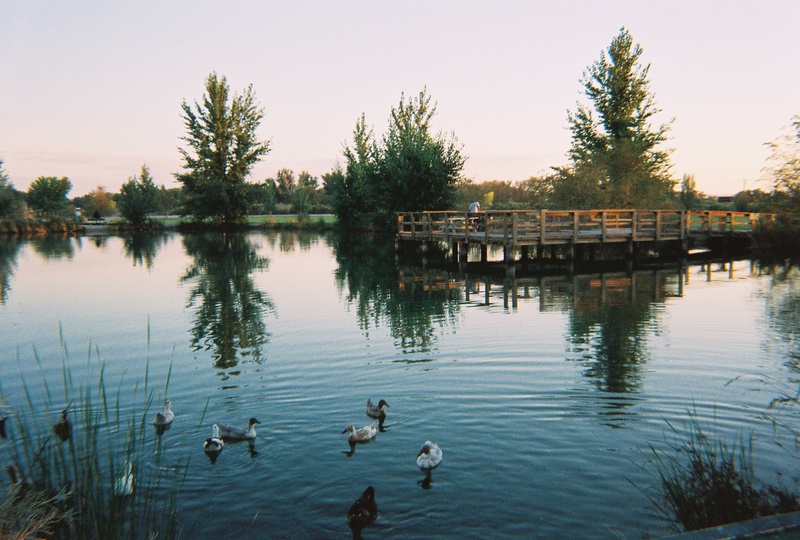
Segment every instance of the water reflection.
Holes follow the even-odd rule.
[[[789,347],[789,356],[786,365],[796,373],[800,373],[800,268],[790,263],[779,266],[773,265],[764,265],[760,266],[760,272],[771,276],[770,287],[765,291],[766,311],[768,324]]]
[[[259,364],[263,359],[263,346],[268,342],[269,336],[263,317],[275,311],[272,301],[265,293],[256,287],[251,276],[251,272],[268,268],[268,259],[259,256],[254,246],[244,233],[206,233],[183,236],[183,242],[186,253],[194,259],[180,281],[194,284],[187,305],[195,310],[192,331],[192,345],[195,350],[210,350],[215,368],[228,369],[247,359]]]
[[[681,279],[675,271],[669,272],[634,272],[629,275],[619,274],[575,277],[573,288],[574,300],[570,315],[569,339],[577,351],[582,352],[584,357],[580,360],[586,368],[585,375],[593,381],[599,390],[617,393],[629,393],[638,391],[642,377],[641,371],[648,358],[647,337],[656,326],[654,321],[659,311],[655,308],[664,301],[669,285],[677,291],[677,284]]]
[[[655,330],[660,306],[667,297],[682,295],[684,272],[678,267],[658,270],[565,276],[560,275],[513,279],[471,275],[416,268],[402,268],[398,273],[400,293],[424,293],[431,301],[462,298],[468,303],[490,309],[499,304],[505,310],[516,310],[520,301],[538,301],[539,312],[554,311],[567,313],[569,317],[567,332],[570,345],[568,356],[585,366],[585,375],[601,391],[615,393],[629,393],[638,391],[642,377],[642,367],[648,359],[647,337]]]
[[[2,238],[0,241],[0,304],[5,304],[11,287],[11,279],[17,264],[17,258],[22,244],[20,241],[10,238]]]
[[[455,328],[459,316],[462,292],[455,287],[430,286],[424,283],[406,283],[398,279],[398,271],[395,261],[393,237],[357,235],[337,235],[332,242],[338,267],[335,273],[336,285],[341,295],[346,293],[348,307],[355,307],[360,328],[367,333],[374,327],[385,324],[389,327],[396,346],[405,353],[428,352],[435,349],[437,331],[442,328]]]
[[[75,251],[72,238],[68,236],[52,235],[48,235],[34,238],[30,242],[34,251],[45,259],[48,260],[73,259]]]
[[[126,256],[132,260],[134,266],[142,265],[148,270],[152,269],[153,262],[158,251],[167,241],[167,237],[163,233],[145,232],[135,232],[122,237]]]

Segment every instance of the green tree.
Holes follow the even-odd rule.
[[[18,192],[10,181],[8,175],[4,169],[2,160],[0,160],[0,219],[14,219],[22,217],[23,201],[22,194]]]
[[[373,198],[374,189],[372,185],[377,176],[377,164],[380,151],[374,139],[372,128],[367,127],[364,113],[357,122],[353,132],[353,147],[345,146],[343,152],[346,162],[345,174],[340,178],[334,176],[332,186],[333,207],[338,223],[347,228],[368,226],[375,211],[376,204]]]
[[[297,187],[305,189],[309,199],[309,204],[312,206],[318,204],[320,199],[318,191],[319,191],[319,186],[318,179],[310,174],[308,171],[303,170],[299,173],[297,181]]]
[[[681,181],[679,194],[678,195],[679,201],[682,208],[688,210],[700,208],[703,201],[706,197],[705,194],[697,190],[694,175],[690,174],[684,174]]]
[[[67,195],[72,188],[72,185],[68,178],[64,177],[59,178],[55,177],[39,177],[31,183],[27,193],[26,199],[30,208],[46,217],[56,217],[65,212],[69,207],[70,202],[67,198]]]
[[[785,192],[790,194],[796,205],[800,209],[800,115],[794,115],[790,128],[784,128],[785,133],[773,141],[765,144],[771,151],[765,171],[772,183],[776,192]]]
[[[436,111],[436,106],[423,88],[416,99],[406,100],[402,94],[398,107],[392,109],[388,131],[383,140],[383,155],[379,163],[380,192],[377,198],[384,216],[377,225],[393,227],[395,222],[394,213],[400,211],[415,211],[448,209],[452,207],[457,183],[466,160],[454,135],[447,137],[441,133],[432,135],[430,123]]]
[[[667,207],[673,199],[674,180],[670,176],[670,151],[658,148],[667,138],[669,123],[654,128],[650,122],[660,110],[656,107],[654,97],[649,88],[648,77],[649,65],[642,67],[639,62],[643,51],[638,44],[634,44],[628,30],[622,28],[605,53],[584,72],[581,82],[597,116],[585,104],[579,103],[575,112],[569,112],[568,119],[572,135],[572,143],[568,154],[570,165],[559,169],[559,183],[564,183],[564,189],[554,188],[554,196],[574,197],[576,190],[586,189],[587,201],[581,207],[600,205],[612,207]],[[571,205],[581,202],[569,200]]]
[[[292,193],[296,185],[294,173],[291,169],[283,168],[276,173],[275,183],[277,200],[282,203],[291,203]]]
[[[143,164],[139,175],[130,177],[128,181],[121,186],[120,193],[118,197],[118,205],[121,216],[133,225],[141,225],[147,218],[149,214],[158,210],[162,194],[155,185],[147,165]]]
[[[339,185],[335,195],[334,209],[341,224],[356,224],[381,229],[391,229],[394,225],[396,211],[416,211],[451,208],[455,199],[456,187],[466,159],[454,135],[433,134],[430,122],[437,108],[423,89],[416,98],[407,100],[402,94],[399,105],[392,109],[388,129],[379,144],[375,141],[363,115],[356,124],[353,146],[343,149],[347,165],[344,182]]]
[[[99,186],[80,199],[84,215],[94,215],[96,211],[99,216],[108,216],[116,210],[116,205],[114,200],[111,195],[106,191],[104,186]]]
[[[271,214],[275,211],[277,204],[277,190],[275,180],[271,179],[267,179],[263,182],[252,186],[253,191],[254,211],[260,214]]]
[[[228,224],[242,220],[248,212],[250,190],[245,180],[252,168],[270,149],[269,141],[259,141],[256,132],[264,116],[263,108],[258,107],[251,85],[241,95],[231,94],[226,78],[213,72],[206,78],[205,93],[201,103],[195,102],[193,107],[184,100],[182,104],[183,118],[187,133],[182,139],[188,145],[188,149],[179,148],[183,160],[185,172],[177,174],[176,178],[181,182],[186,197],[184,211],[198,220],[210,218]]]

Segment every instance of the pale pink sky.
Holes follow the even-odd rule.
[[[464,173],[475,180],[522,180],[564,163],[570,140],[566,115],[582,98],[579,78],[624,25],[644,50],[642,61],[650,64],[650,82],[663,122],[675,117],[670,139],[675,178],[694,173],[699,189],[715,196],[768,185],[759,181],[767,153],[763,143],[776,138],[800,108],[800,2],[795,0],[551,1],[265,1],[157,0],[130,2],[28,0],[0,3],[0,159],[16,188],[24,191],[37,176],[68,176],[75,187],[69,196],[82,195],[100,185],[113,192],[146,162],[158,184],[174,187],[173,173],[180,171],[181,101],[201,98],[205,76],[212,71],[225,75],[236,92],[251,84],[266,114],[259,133],[272,141],[272,151],[254,170],[250,180],[260,181],[284,167],[320,176],[342,160],[341,151],[362,112],[378,134],[385,132],[389,114],[402,92],[415,96],[424,86],[438,105],[436,128],[456,134],[468,159]]]

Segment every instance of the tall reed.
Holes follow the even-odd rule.
[[[687,532],[740,521],[800,510],[797,494],[781,486],[765,485],[757,481],[754,473],[752,440],[741,440],[736,444],[728,445],[721,441],[712,440],[703,430],[695,415],[691,414],[686,436],[680,436],[670,452],[658,450],[651,446],[658,472],[660,494],[650,499],[666,518],[681,524]],[[674,433],[679,434],[675,427],[670,425]]]
[[[106,376],[106,367],[96,346],[89,345],[85,382],[75,383],[68,360],[69,354],[63,337],[59,331],[62,359],[61,379],[58,393],[54,395],[35,348],[34,356],[41,379],[41,389],[35,389],[33,384],[22,376],[20,385],[24,398],[14,406],[5,406],[7,439],[0,441],[0,455],[9,461],[5,465],[16,478],[0,504],[0,537],[19,538],[38,537],[92,539],[157,538],[174,538],[179,536],[177,517],[177,496],[184,480],[188,464],[187,459],[178,459],[177,466],[163,467],[161,461],[166,450],[152,424],[154,401],[157,393],[162,397],[167,395],[171,373],[171,365],[163,389],[154,389],[149,382],[149,327],[148,323],[148,353],[145,366],[144,381],[126,385],[123,378],[111,392]],[[134,488],[130,494],[121,493],[114,486],[125,474],[128,462],[132,465]],[[70,427],[68,435],[56,428],[63,410]]]

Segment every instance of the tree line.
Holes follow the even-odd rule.
[[[485,209],[543,208],[560,209],[613,208],[729,208],[745,211],[778,211],[796,221],[800,204],[800,116],[795,116],[786,133],[766,144],[772,152],[764,169],[772,190],[745,190],[723,203],[697,190],[694,176],[686,173],[679,182],[672,176],[671,149],[664,148],[672,121],[653,124],[659,111],[648,78],[649,66],[641,63],[643,50],[623,27],[598,59],[586,68],[580,80],[585,98],[566,114],[571,136],[566,165],[552,167],[549,173],[518,182],[492,181],[479,184],[462,175],[467,156],[454,133],[434,132],[432,125],[437,105],[424,89],[411,98],[401,94],[399,104],[391,108],[386,132],[377,135],[363,114],[356,121],[351,142],[343,144],[342,161],[319,179],[302,170],[297,177],[291,169],[281,169],[274,177],[258,182],[247,181],[254,165],[269,153],[271,143],[256,134],[265,114],[250,85],[240,93],[232,92],[225,77],[212,72],[206,79],[202,99],[180,104],[185,131],[179,151],[183,170],[174,175],[181,188],[156,187],[146,164],[113,195],[100,188],[72,201],[90,214],[117,211],[131,223],[140,223],[154,212],[176,212],[196,220],[228,225],[238,223],[251,213],[295,212],[299,214],[333,212],[342,226],[351,229],[392,230],[395,212],[465,208],[475,200]],[[71,184],[67,178],[42,177],[35,180],[26,194],[15,191],[0,163],[0,217],[13,216],[24,204],[43,217],[65,212]]]

